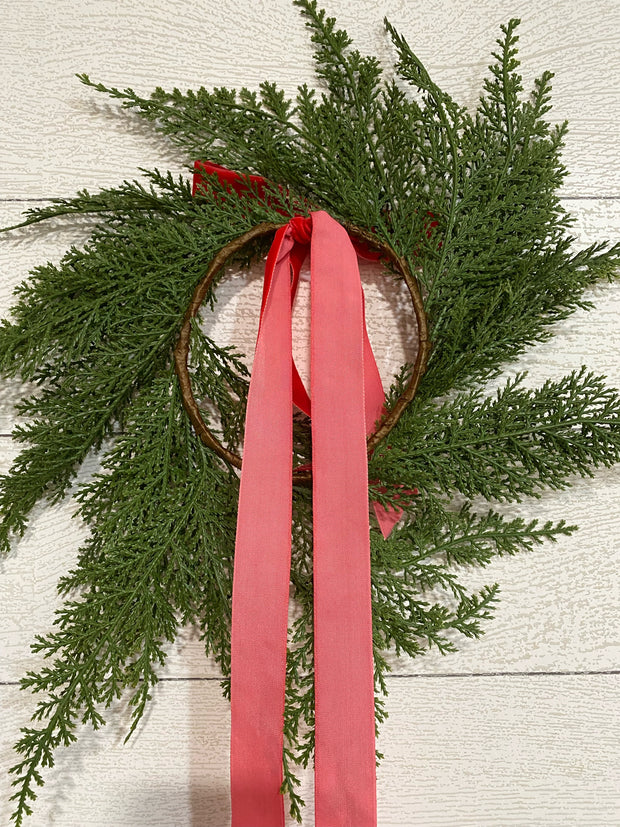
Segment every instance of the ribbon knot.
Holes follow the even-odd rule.
[[[312,216],[300,216],[302,215],[293,217],[289,222],[289,225],[294,241],[305,246],[310,243],[312,232]]]

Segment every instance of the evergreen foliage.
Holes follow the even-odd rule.
[[[313,0],[295,0],[311,33],[322,93],[302,84],[292,101],[268,81],[257,90],[156,91],[148,98],[81,79],[145,118],[181,148],[188,162],[204,158],[268,180],[267,197],[236,198],[212,177],[205,192],[194,198],[186,178],[145,169],[145,182],[132,181],[94,194],[84,192],[26,212],[24,225],[58,216],[95,215],[94,231],[83,249],[71,248],[59,263],[42,265],[18,288],[12,317],[0,326],[0,372],[36,382],[40,389],[17,408],[29,421],[13,434],[25,447],[0,482],[0,548],[6,552],[37,501],[63,498],[88,452],[103,449],[102,471],[77,489],[78,512],[92,530],[75,567],[58,585],[66,600],[52,632],[33,645],[50,663],[22,684],[42,696],[31,727],[23,728],[15,774],[15,826],[21,825],[57,747],[74,742],[80,724],[103,725],[105,709],[123,695],[129,697],[135,730],[179,624],[196,623],[222,670],[225,693],[230,665],[230,601],[238,484],[236,473],[197,440],[180,402],[171,353],[193,290],[217,250],[260,221],[282,221],[302,204],[373,232],[407,260],[423,289],[433,349],[416,398],[370,461],[370,478],[378,480],[373,499],[396,491],[406,516],[386,541],[374,528],[371,539],[377,722],[383,721],[387,649],[415,657],[434,645],[443,653],[455,649],[455,634],[476,638],[493,612],[497,583],[471,594],[459,581],[458,567],[485,566],[496,555],[513,554],[574,531],[571,526],[503,518],[491,503],[534,496],[620,459],[619,395],[585,369],[531,391],[514,379],[488,399],[481,386],[527,347],[550,336],[553,324],[588,303],[583,291],[597,280],[614,278],[620,257],[620,245],[596,244],[574,253],[568,217],[556,194],[566,172],[559,157],[567,124],[549,125],[551,72],[542,73],[528,99],[523,94],[516,48],[518,19],[504,25],[477,110],[471,114],[437,86],[402,37],[385,21],[398,58],[396,79],[386,80],[376,58],[362,56]],[[312,574],[311,495],[301,488],[295,492],[292,573],[298,612],[289,634],[283,785],[295,818],[302,813],[294,765],[307,765],[313,754]],[[191,379],[209,425],[229,448],[239,450],[249,377],[238,352],[217,345],[193,326]],[[406,365],[387,398],[394,401],[407,372]],[[215,310],[214,284],[202,313]]]

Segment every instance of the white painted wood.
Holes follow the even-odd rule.
[[[603,827],[620,823],[620,803],[617,792],[617,744],[620,733],[615,676],[546,676],[390,679],[389,719],[383,726],[378,745],[386,756],[378,771],[378,810],[380,827]],[[122,745],[125,729],[115,715],[100,733],[85,731],[77,744],[58,752],[56,768],[46,774],[47,779],[28,827],[222,827],[228,823],[228,710],[216,681],[160,683],[148,718],[128,745]],[[6,767],[14,761],[9,745],[32,705],[15,687],[0,687],[3,724],[0,734],[0,763]],[[313,825],[311,774],[304,772],[301,786],[309,804],[302,826]],[[0,815],[6,805],[7,778],[0,774]]]
[[[383,728],[380,746],[387,756],[379,772],[379,826],[470,827],[517,827],[619,824],[618,759],[620,597],[618,587],[620,469],[611,469],[566,491],[547,494],[539,501],[510,507],[510,513],[555,520],[566,516],[582,528],[576,536],[470,574],[472,586],[497,581],[503,586],[497,616],[481,641],[464,641],[459,654],[395,662],[388,703],[391,716]],[[289,0],[259,0],[251,4],[222,0],[215,5],[162,0],[147,4],[133,0],[6,0],[0,7],[0,56],[3,73],[3,127],[0,142],[0,226],[11,223],[37,199],[72,195],[77,188],[113,185],[148,165],[180,171],[187,160],[136,120],[78,83],[73,74],[86,71],[95,79],[148,93],[153,87],[255,86],[266,76],[293,93],[298,82],[312,82],[312,62],[304,27]],[[398,27],[438,81],[466,104],[474,106],[500,23],[521,16],[521,55],[527,86],[546,67],[556,72],[552,118],[572,122],[564,157],[571,174],[564,189],[567,207],[577,216],[577,245],[620,236],[620,145],[616,136],[620,110],[620,3],[614,0],[555,0],[545,5],[528,0],[431,0],[423,4],[394,0],[323,0],[364,52],[377,54],[386,64],[394,57],[380,26],[384,13]],[[60,754],[29,824],[98,827],[224,827],[228,819],[228,709],[220,694],[214,666],[205,661],[197,635],[188,629],[173,647],[150,713],[133,744],[121,745],[127,714],[118,710],[104,733],[87,734],[70,752]],[[34,634],[48,630],[56,607],[55,582],[71,565],[85,532],[66,503],[52,508],[38,507],[25,537],[0,565],[0,770],[14,762],[10,747],[33,707],[34,700],[13,685],[25,671],[41,665],[27,647]],[[526,354],[514,369],[528,368],[532,385],[586,363],[620,387],[620,292],[613,284],[594,290],[595,312],[576,314],[559,327],[556,338]],[[83,231],[61,223],[0,236],[0,316],[8,311],[11,290],[37,262],[58,258],[69,244],[83,241]],[[222,288],[214,334],[251,350],[251,325],[258,275],[233,278]],[[369,319],[381,321],[370,333],[385,377],[400,360],[399,334],[386,326],[397,297],[385,298],[369,273]],[[23,390],[10,382],[0,389],[0,436],[13,426],[12,404]],[[16,451],[8,439],[0,437],[0,470],[6,470]],[[5,776],[0,772],[0,827],[8,825]],[[307,772],[302,781],[311,798],[311,778]],[[303,825],[313,823],[310,807]]]
[[[190,4],[177,0],[158,0],[152,3],[124,0],[122,6],[112,0],[4,0],[0,44],[3,66],[3,155],[0,170],[0,191],[13,198],[71,194],[78,187],[96,187],[136,175],[138,166],[179,167],[185,159],[130,120],[128,124],[106,98],[82,87],[73,75],[85,71],[95,80],[147,93],[156,86],[187,88],[218,85],[255,87],[266,77],[277,82],[291,95],[299,83],[312,80],[311,52],[301,19],[289,0],[263,0],[251,4],[228,0],[212,4]],[[620,70],[616,33],[620,27],[620,4],[613,0],[559,0],[544,4],[526,0],[432,0],[423,4],[394,0],[354,2],[350,0],[326,0],[325,7],[347,28],[362,51],[375,53],[388,63],[394,56],[381,26],[384,14],[398,27],[438,81],[467,104],[475,105],[500,25],[514,16],[522,17],[521,52],[528,81],[545,69],[556,71],[553,117],[559,120],[569,118],[573,127],[567,142],[566,159],[572,174],[566,190],[574,194],[619,195],[620,151],[616,134]]]

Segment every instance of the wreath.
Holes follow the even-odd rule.
[[[377,59],[360,54],[313,0],[294,0],[310,29],[321,93],[302,84],[293,100],[268,81],[257,90],[156,91],[148,98],[80,78],[144,118],[184,151],[194,178],[143,169],[144,178],[27,211],[22,226],[61,216],[95,216],[94,228],[83,248],[71,248],[58,264],[40,265],[18,289],[12,316],[0,329],[1,374],[36,383],[39,389],[16,406],[29,423],[15,427],[14,438],[25,446],[0,483],[0,547],[6,553],[37,502],[64,499],[83,461],[93,451],[102,451],[101,470],[74,491],[78,513],[91,529],[74,568],[58,582],[66,601],[50,633],[37,637],[32,649],[45,655],[47,665],[24,678],[21,685],[43,697],[17,745],[13,822],[21,826],[57,748],[74,742],[82,724],[103,725],[105,709],[125,695],[132,706],[131,735],[144,712],[179,626],[194,623],[222,671],[224,692],[230,697],[233,576],[250,379],[243,354],[208,337],[200,322],[217,310],[217,288],[229,263],[244,267],[265,258],[275,274],[284,243],[290,246],[284,266],[294,285],[304,256],[320,257],[318,232],[339,234],[341,246],[381,263],[386,279],[406,281],[416,324],[413,361],[404,365],[368,423],[363,447],[370,628],[372,729],[385,719],[387,650],[415,658],[431,647],[452,652],[458,636],[478,637],[497,600],[497,584],[472,592],[459,581],[459,571],[572,533],[575,525],[504,518],[492,504],[537,496],[545,489],[560,489],[620,459],[619,395],[585,368],[531,390],[519,375],[489,397],[484,385],[527,348],[551,336],[554,324],[588,303],[583,293],[594,282],[616,277],[620,244],[597,243],[575,253],[569,217],[556,194],[566,172],[559,158],[568,125],[548,123],[552,73],[543,72],[526,99],[518,71],[516,18],[504,25],[476,112],[470,113],[436,85],[403,38],[385,21],[397,57],[395,77],[387,80]],[[283,690],[276,799],[286,794],[291,815],[302,820],[295,766],[307,766],[315,754],[315,727],[313,515],[317,508],[315,418],[298,403],[291,427],[292,525],[290,581],[296,606],[279,672]],[[362,800],[363,821],[332,820],[317,813],[317,824],[373,823],[373,790],[352,790]],[[322,775],[347,791],[349,770],[331,768]],[[258,789],[234,793],[261,802],[263,782]],[[343,643],[330,657],[338,661],[348,650]]]

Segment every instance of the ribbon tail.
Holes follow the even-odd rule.
[[[373,501],[372,505],[375,516],[379,525],[380,530],[384,539],[388,538],[394,527],[400,520],[402,516],[403,510],[393,505],[389,510],[378,501]]]
[[[292,456],[291,315],[289,255],[293,242],[283,227],[276,236],[267,266],[264,311],[260,326],[248,399],[234,566],[231,643],[231,785],[232,827],[284,827],[284,808],[281,794],[284,702],[291,546]]]
[[[362,292],[356,255],[345,229],[323,211],[312,213],[313,225],[311,255],[311,380],[313,463],[315,659],[315,716],[316,730],[315,779],[316,827],[376,827],[376,779],[374,682],[370,573],[369,520],[364,383],[364,353]]]

